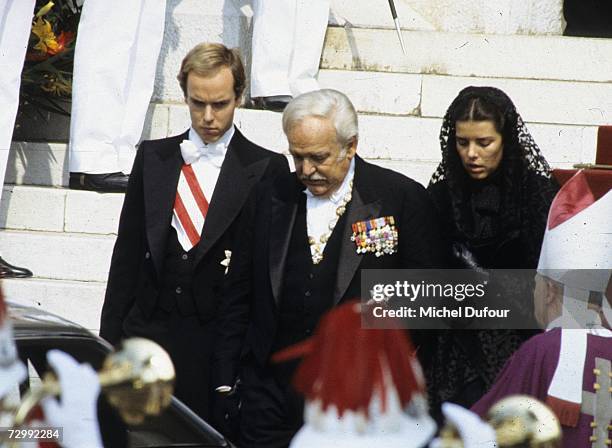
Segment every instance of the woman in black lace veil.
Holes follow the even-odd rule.
[[[429,184],[428,190],[439,212],[442,230],[453,256],[453,267],[480,269],[536,269],[550,204],[559,187],[551,175],[551,170],[509,97],[501,90],[491,87],[467,87],[461,91],[450,106],[444,118],[440,136],[442,159]],[[434,416],[443,401],[450,401],[469,406],[488,390],[505,361],[531,333],[517,330],[471,330],[441,332],[435,338],[435,354],[425,366],[428,386]],[[522,291],[530,297],[531,291]]]

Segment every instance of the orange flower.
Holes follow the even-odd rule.
[[[65,50],[67,45],[71,43],[74,37],[74,33],[62,31],[59,35],[56,40],[57,46],[55,47],[49,47],[47,51],[48,55],[55,55]]]
[[[41,17],[38,17],[35,21],[32,27],[32,33],[39,38],[39,42],[33,48],[44,53],[55,54],[53,51],[57,52],[59,46],[55,35],[49,22]]]

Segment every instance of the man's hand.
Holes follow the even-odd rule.
[[[224,385],[215,390],[213,399],[212,422],[213,426],[226,437],[236,443],[239,435],[240,411],[240,398],[236,386],[227,388]]]

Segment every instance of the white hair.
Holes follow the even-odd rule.
[[[351,140],[358,137],[358,121],[357,114],[353,105],[346,95],[338,91],[330,89],[322,89],[300,95],[293,99],[287,106],[284,111],[282,119],[283,130],[287,135],[291,128],[305,118],[310,117],[317,117],[330,119],[335,129],[338,143],[344,148],[351,142]]]

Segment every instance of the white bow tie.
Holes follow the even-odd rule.
[[[216,143],[205,146],[199,147],[193,142],[189,140],[183,140],[180,145],[181,154],[186,165],[190,165],[197,161],[202,157],[208,158],[214,164],[218,166],[222,164],[224,156],[225,144],[221,143]]]

